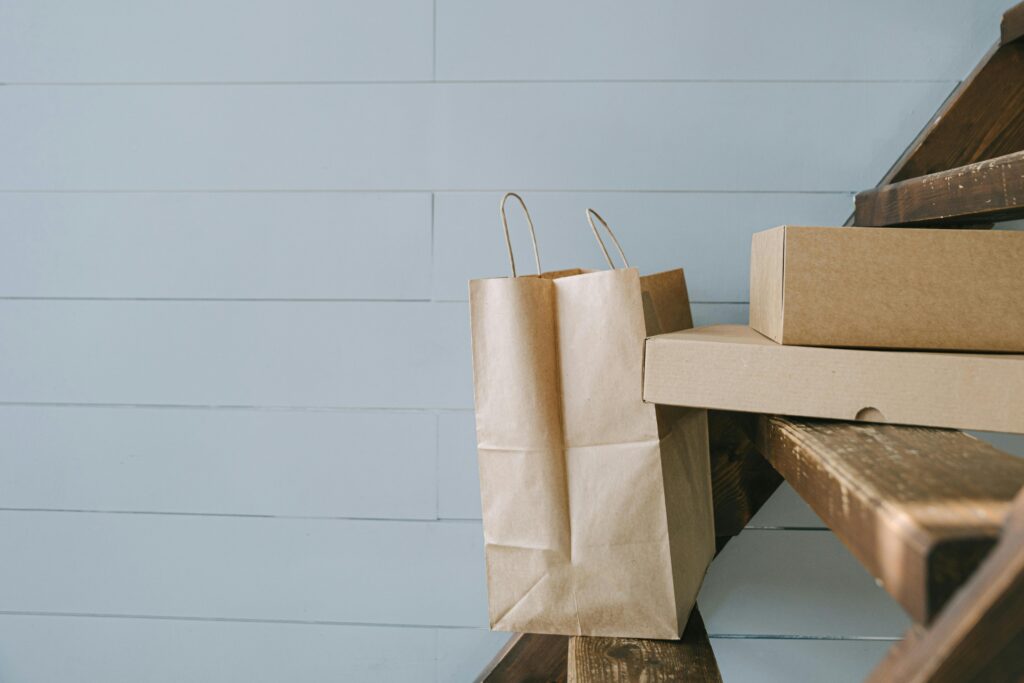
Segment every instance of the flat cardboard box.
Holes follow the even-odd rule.
[[[991,230],[795,227],[783,226],[754,234],[752,242],[750,293],[750,324],[754,329],[782,344],[823,346],[1014,352],[1024,352],[1024,231]]]
[[[744,325],[717,325],[650,337],[646,340],[643,398],[648,402],[713,409],[992,431],[1024,433],[1024,355],[872,350],[779,345]]]

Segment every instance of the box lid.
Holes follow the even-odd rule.
[[[654,403],[764,413],[981,430],[1024,433],[1024,355],[875,350],[779,345],[745,325],[717,325],[650,337],[646,342],[644,399]]]

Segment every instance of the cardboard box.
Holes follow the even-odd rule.
[[[779,345],[746,326],[719,325],[654,336],[645,341],[644,400],[655,403],[738,411],[994,431],[1024,433],[1024,355],[867,350]]]
[[[752,243],[750,292],[750,326],[779,343],[800,345],[978,351],[1024,352],[1024,232],[979,230],[798,227],[784,226],[755,234]]]

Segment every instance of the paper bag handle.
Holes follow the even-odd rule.
[[[507,192],[502,198],[499,205],[499,211],[503,227],[511,269],[512,277],[516,277],[517,273],[510,236],[508,221],[505,209],[505,204],[509,197],[515,198],[520,204],[526,216],[529,227],[535,261],[538,275],[541,273],[538,246],[533,222],[524,200],[517,193],[511,192]]]
[[[611,269],[616,269],[603,240],[593,220],[594,217],[602,224],[605,230],[611,238],[621,258],[624,268],[630,267],[623,250],[618,240],[606,221],[593,209],[589,208],[585,211],[588,222],[608,264]]]

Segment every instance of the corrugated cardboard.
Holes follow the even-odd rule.
[[[718,325],[654,336],[645,341],[644,400],[660,404],[811,417],[1024,433],[1024,355],[868,350],[779,345],[746,326]]]
[[[1024,232],[977,230],[801,227],[785,226],[754,234],[752,244],[750,292],[750,325],[781,344],[854,347],[1016,352],[1024,352]]]

